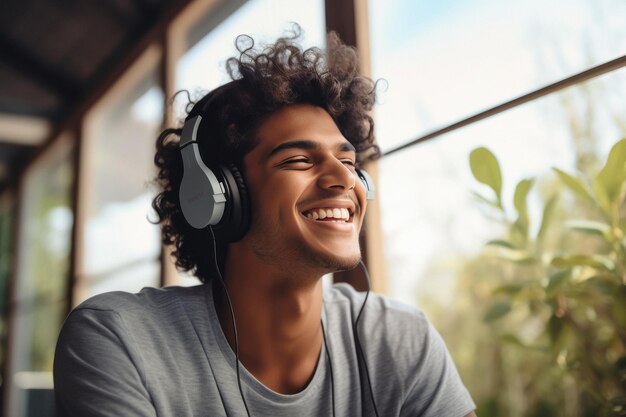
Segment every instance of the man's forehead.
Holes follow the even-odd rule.
[[[355,147],[342,136],[341,137],[318,139],[319,140],[305,138],[299,139],[288,139],[270,149],[266,152],[268,157],[272,157],[285,151],[295,149],[316,151],[320,151],[326,148],[334,151],[345,152],[356,152]]]
[[[320,107],[308,104],[295,104],[284,107],[272,114],[262,122],[257,131],[257,141],[256,152],[262,157],[269,157],[286,150],[298,148],[308,150],[330,149],[344,151],[354,151],[354,147],[345,138],[328,112]]]

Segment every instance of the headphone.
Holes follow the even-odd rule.
[[[211,170],[202,160],[197,141],[198,136],[205,137],[202,133],[207,131],[207,122],[202,123],[203,115],[209,114],[210,105],[226,91],[235,88],[240,80],[236,80],[223,85],[208,94],[194,106],[185,120],[179,145],[183,161],[183,175],[179,192],[180,206],[184,217],[191,226],[197,229],[202,229],[208,226],[215,226],[229,242],[235,242],[241,239],[248,231],[250,220],[250,206],[247,187],[240,171],[235,164],[220,165]],[[374,183],[369,173],[357,167],[356,174],[365,187],[367,200],[373,200],[375,195]]]

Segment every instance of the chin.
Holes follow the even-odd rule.
[[[337,272],[351,270],[358,266],[361,259],[361,254],[357,252],[357,254],[341,256],[333,255],[325,257],[325,259],[320,259],[320,264],[324,266],[322,267],[329,272]]]

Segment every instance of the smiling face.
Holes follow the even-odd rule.
[[[366,206],[365,190],[355,171],[355,152],[353,147],[343,136],[329,114],[322,108],[306,104],[297,104],[285,107],[269,116],[260,126],[257,132],[258,144],[244,159],[245,177],[250,196],[252,212],[251,228],[240,243],[250,246],[256,255],[268,263],[290,267],[308,267],[324,273],[354,268],[360,259],[359,235]]]

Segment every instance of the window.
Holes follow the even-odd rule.
[[[491,149],[499,160],[503,173],[503,198],[506,210],[512,214],[514,186],[525,177],[540,177],[528,197],[532,235],[538,233],[541,211],[551,191],[563,187],[549,168],[556,167],[569,171],[596,172],[612,145],[626,135],[626,107],[623,100],[626,70],[622,68],[464,127],[430,141],[389,154],[379,162],[379,200],[390,294],[408,303],[419,305],[431,318],[446,341],[463,378],[479,407],[477,415],[535,415],[580,414],[584,398],[574,404],[567,399],[585,397],[564,366],[565,360],[549,369],[549,355],[540,356],[536,347],[516,349],[489,332],[518,320],[524,326],[504,329],[513,341],[520,334],[544,335],[548,301],[535,313],[530,302],[513,305],[509,322],[483,323],[487,307],[494,302],[498,271],[505,271],[511,264],[497,264],[483,253],[485,242],[505,236],[505,230],[471,194],[485,188],[472,178],[468,154],[480,145]],[[379,94],[381,103],[376,109],[376,135],[384,152],[477,113],[623,55],[625,49],[623,25],[618,17],[626,14],[626,4],[615,0],[556,2],[527,1],[427,2],[369,0],[372,67],[373,78],[385,78],[389,86]],[[553,375],[532,387],[528,379],[540,374]],[[564,203],[558,210],[578,210],[563,194]],[[527,305],[529,318],[520,314]],[[530,267],[517,274],[532,274]],[[607,354],[605,365],[612,363]]]
[[[38,390],[52,388],[52,365],[56,340],[67,309],[67,279],[69,275],[69,262],[73,216],[70,204],[71,189],[73,182],[72,161],[72,143],[68,137],[61,137],[42,159],[30,168],[23,182],[18,247],[16,286],[11,301],[14,305],[13,332],[11,340],[11,362],[8,366],[11,380],[10,391],[11,416],[26,416],[37,401],[51,401],[51,390],[45,399]]]
[[[149,219],[156,220],[156,214],[152,212],[151,203],[154,193],[151,183],[157,171],[153,162],[155,145],[163,115],[163,95],[158,85],[158,78],[155,70],[159,57],[159,52],[152,47],[112,90],[91,112],[87,120],[83,145],[83,159],[84,173],[81,177],[81,208],[85,214],[83,234],[84,243],[83,256],[80,262],[77,302],[92,295],[113,290],[136,292],[145,286],[158,286],[160,281],[160,232],[158,226],[150,223]]]
[[[471,194],[471,190],[480,190],[479,185],[473,178],[469,166],[469,153],[476,147],[485,146],[494,152],[502,164],[504,179],[503,196],[512,197],[515,184],[523,178],[548,174],[551,166],[572,171],[578,169],[577,162],[583,154],[606,155],[611,146],[626,133],[617,122],[625,109],[624,103],[617,98],[619,86],[626,84],[626,70],[619,70],[583,84],[525,105],[433,140],[383,158],[380,162],[380,200],[391,294],[410,303],[427,299],[434,303],[449,302],[455,282],[455,259],[478,253],[484,243],[498,233],[495,223],[487,220]],[[593,113],[586,113],[586,107],[594,108]],[[593,127],[593,132],[585,133],[587,127]]]

